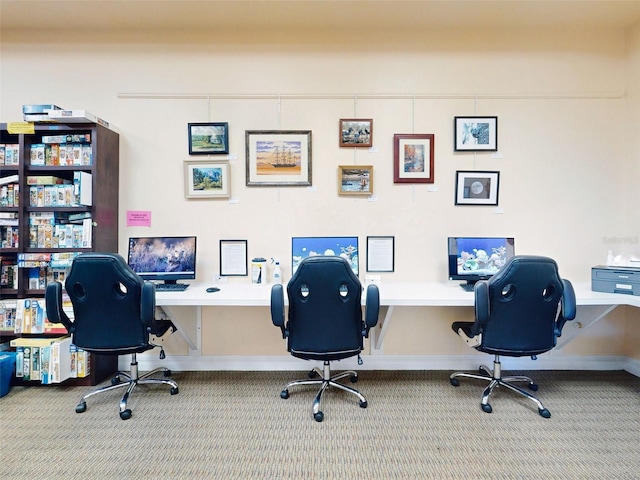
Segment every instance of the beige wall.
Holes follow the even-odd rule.
[[[239,31],[203,33],[166,32],[71,34],[40,32],[27,36],[3,31],[0,120],[20,120],[21,104],[50,103],[92,111],[118,126],[121,134],[120,252],[125,253],[127,236],[154,234],[196,234],[199,241],[198,281],[211,281],[218,269],[218,240],[248,238],[249,256],[281,257],[286,281],[290,274],[290,236],[357,234],[364,253],[366,235],[394,235],[396,240],[395,273],[382,275],[383,281],[410,280],[446,281],[445,238],[450,235],[514,235],[518,253],[550,255],[558,260],[562,275],[576,282],[589,280],[591,266],[604,262],[611,238],[639,238],[636,186],[640,177],[638,135],[640,103],[640,26],[630,31],[613,30],[461,31],[324,33]],[[244,130],[307,129],[313,132],[313,189],[245,187]],[[233,204],[225,200],[188,201],[184,198],[183,161],[188,159],[187,122],[229,121]],[[261,309],[234,311],[210,308],[203,313],[204,354],[261,352],[281,355],[285,346]],[[468,353],[448,328],[451,321],[470,312],[432,309],[403,309],[388,333],[385,351],[401,353]],[[393,133],[435,133],[435,190],[430,192],[425,185],[393,185]],[[454,115],[498,115],[500,159],[488,154],[454,154],[452,121]],[[454,207],[455,170],[500,170],[500,214],[492,207]],[[596,349],[589,338],[575,340],[571,348],[578,353],[640,355],[620,339],[638,319],[637,310],[627,309],[601,322],[592,332],[619,339]],[[374,165],[376,201],[336,195],[337,165]],[[337,119],[354,116],[374,119],[374,150],[339,149]],[[152,210],[152,228],[126,227],[126,210]],[[253,326],[242,346],[230,346],[240,320]],[[425,318],[438,324],[437,330],[425,326]]]

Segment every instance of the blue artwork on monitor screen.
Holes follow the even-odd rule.
[[[346,237],[292,237],[292,274],[296,272],[298,266],[303,259],[310,256],[317,256],[321,255],[330,256],[339,256],[345,258],[349,263],[355,274],[358,275],[359,267],[358,237],[352,236]]]
[[[141,277],[146,280],[159,280],[169,284],[181,279],[195,279],[196,261],[196,236],[187,237],[129,237],[128,260],[129,266]]]
[[[514,256],[514,238],[510,237],[448,237],[448,256],[449,278],[453,280],[465,280],[470,283],[489,278],[505,265],[508,260]]]

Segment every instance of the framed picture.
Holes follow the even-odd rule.
[[[230,197],[230,175],[229,162],[225,161],[193,161],[189,160],[184,162],[185,174],[185,197],[189,199],[206,198],[226,198]]]
[[[498,205],[499,182],[500,172],[496,171],[456,171],[456,190],[455,205]]]
[[[466,117],[456,116],[454,119],[454,151],[470,151],[474,152],[481,151],[498,151],[498,116],[485,117],[479,116],[472,116]]]
[[[392,236],[367,236],[367,245],[366,260],[367,264],[366,269],[369,272],[394,272],[394,246],[395,238]]]
[[[434,183],[434,134],[394,134],[394,183]]]
[[[339,124],[339,147],[372,147],[373,129],[373,123],[372,119],[340,119]]]
[[[222,154],[229,154],[229,144],[228,123],[188,123],[189,155]]]
[[[373,165],[362,166],[348,165],[338,166],[338,191],[339,195],[373,195]]]
[[[220,276],[248,276],[248,265],[247,240],[220,240],[219,244],[220,252]]]
[[[312,162],[311,131],[246,131],[246,186],[310,186],[312,181]]]

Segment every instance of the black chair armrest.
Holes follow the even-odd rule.
[[[563,288],[563,294],[561,300],[561,310],[558,318],[556,327],[557,329],[557,335],[559,337],[566,321],[575,319],[577,311],[575,291],[570,281],[562,278]]]
[[[377,285],[371,284],[367,286],[365,304],[365,328],[363,332],[363,337],[368,338],[370,328],[375,327],[378,321],[380,300],[379,299],[379,290]]]
[[[484,325],[488,322],[490,315],[490,308],[489,287],[487,281],[482,280],[477,282],[474,287],[475,303],[475,322],[471,329],[470,333],[474,336],[480,334]]]
[[[271,300],[270,305],[272,321],[273,324],[281,329],[282,337],[283,339],[287,337],[287,332],[285,328],[285,316],[284,293],[284,289],[282,284],[276,284],[272,286],[271,293]]]
[[[145,281],[142,286],[141,297],[141,311],[140,309],[141,320],[149,329],[155,318],[155,284],[151,282]]]
[[[63,287],[61,283],[57,281],[48,283],[45,293],[45,302],[48,321],[52,323],[62,323],[69,333],[72,333],[73,329],[73,324],[63,309],[62,293]]]

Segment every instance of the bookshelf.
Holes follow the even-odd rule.
[[[75,254],[91,251],[118,252],[118,238],[119,133],[98,123],[34,123],[34,133],[10,133],[7,124],[0,123],[0,264],[2,275],[0,279],[0,302],[6,303],[31,298],[43,298],[47,282],[56,279],[62,280]],[[90,376],[65,381],[77,385],[95,385],[117,370],[117,356],[90,355]],[[18,336],[42,337],[47,334],[19,333],[12,332],[5,327],[0,333],[3,342]]]

